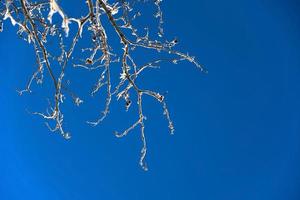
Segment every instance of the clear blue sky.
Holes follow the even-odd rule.
[[[165,65],[158,71],[148,72],[148,86],[163,92],[168,91],[167,100],[174,120],[176,131],[174,136],[168,135],[167,124],[161,114],[161,107],[150,99],[145,101],[145,111],[147,116],[146,129],[149,150],[147,159],[150,170],[145,172],[138,167],[139,151],[141,146],[139,132],[133,132],[125,138],[119,139],[115,138],[112,132],[126,127],[134,117],[122,118],[118,111],[120,107],[118,103],[114,103],[111,114],[103,124],[95,128],[88,127],[83,121],[95,118],[95,110],[100,110],[103,106],[101,102],[94,107],[86,105],[79,108],[66,104],[66,127],[73,132],[70,142],[63,139],[57,134],[50,133],[39,118],[27,114],[26,109],[37,110],[44,108],[43,95],[37,87],[32,95],[19,97],[15,90],[23,87],[35,64],[32,48],[17,38],[13,28],[6,26],[4,32],[0,34],[1,77],[0,82],[1,137],[0,144],[0,200],[83,200],[87,199],[124,200],[184,200],[300,200],[300,66],[300,2],[295,0],[229,0],[198,0],[186,1],[174,0],[162,2],[165,13],[166,33],[179,38],[183,50],[195,55],[209,70],[209,74],[205,75],[188,63],[177,65]]]

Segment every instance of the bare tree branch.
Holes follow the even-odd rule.
[[[87,70],[96,73],[98,77],[90,94],[94,95],[99,92],[101,88],[105,86],[106,94],[106,100],[103,110],[96,119],[87,122],[93,126],[100,124],[109,114],[113,97],[124,100],[126,111],[130,109],[132,102],[131,97],[135,95],[137,101],[138,119],[128,128],[122,132],[115,132],[116,137],[124,137],[139,126],[142,144],[139,164],[145,170],[149,169],[145,161],[147,150],[147,146],[145,134],[145,117],[143,109],[143,96],[150,96],[161,104],[171,135],[175,131],[174,126],[164,96],[155,91],[143,88],[137,80],[143,77],[143,71],[159,68],[161,64],[166,63],[176,64],[183,61],[189,61],[203,72],[207,72],[196,60],[192,55],[175,50],[179,39],[166,40],[164,35],[163,24],[162,0],[85,0],[88,12],[79,18],[69,17],[57,0],[42,0],[38,1],[22,0],[0,0],[0,33],[4,28],[2,22],[6,20],[18,28],[17,34],[24,40],[33,46],[36,59],[37,67],[28,81],[24,89],[17,92],[21,95],[31,92],[33,83],[42,84],[45,76],[49,76],[51,80],[53,89],[53,99],[49,101],[49,105],[45,112],[30,112],[43,118],[50,131],[60,133],[66,140],[71,137],[70,133],[64,130],[64,118],[62,107],[66,96],[70,96],[76,106],[80,106],[84,101],[69,88],[70,80],[66,81],[65,77],[69,66],[76,70],[78,68]],[[141,27],[135,23],[142,15],[143,11],[138,9],[139,5],[153,4],[154,8],[153,15],[157,20],[157,28]],[[145,55],[145,62],[141,65],[134,52],[142,51],[155,52],[158,58],[148,59]],[[113,47],[117,50],[113,49],[107,34],[109,29],[113,30],[119,42],[119,46]],[[120,75],[118,81],[112,81],[112,64],[119,66]],[[84,36],[90,39],[91,45],[86,48],[78,48],[78,43]],[[74,54],[78,50],[82,52],[82,57],[73,58]],[[54,15],[58,15],[60,22],[52,20]],[[77,24],[75,31],[69,27],[73,23]],[[59,50],[59,55],[52,51],[53,47]],[[49,40],[57,42],[50,45]],[[109,24],[102,22],[107,19]],[[155,32],[157,36],[151,36]]]

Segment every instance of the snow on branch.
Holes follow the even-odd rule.
[[[95,120],[87,122],[93,126],[97,126],[106,118],[110,111],[110,106],[114,97],[125,100],[125,111],[131,109],[133,95],[137,98],[137,120],[128,128],[122,132],[115,132],[116,137],[123,137],[139,127],[142,145],[139,163],[144,170],[148,169],[145,160],[147,149],[145,133],[145,118],[143,104],[143,96],[149,96],[160,103],[171,134],[175,131],[174,126],[164,96],[155,91],[142,88],[136,81],[139,77],[143,77],[143,71],[159,68],[160,64],[167,63],[176,64],[183,61],[188,61],[202,71],[206,72],[204,68],[198,63],[194,57],[175,49],[178,42],[177,38],[170,41],[165,39],[163,24],[162,0],[85,0],[86,12],[81,18],[70,17],[62,7],[59,0],[39,0],[35,1],[25,0],[0,0],[0,32],[4,30],[3,21],[7,21],[18,28],[17,34],[34,48],[37,66],[36,70],[29,79],[24,90],[18,91],[20,95],[31,92],[32,83],[43,84],[45,75],[49,77],[52,83],[53,93],[46,112],[31,112],[43,118],[50,131],[59,133],[68,140],[71,136],[64,128],[64,116],[62,108],[66,96],[72,97],[75,106],[80,106],[84,101],[70,89],[68,83],[65,79],[66,68],[73,66],[75,70],[78,68],[87,70],[99,74],[90,95],[96,95],[104,86],[106,93],[106,100],[104,109]],[[146,27],[142,28],[135,21],[142,17],[143,12],[138,9],[144,5],[147,10],[150,4],[154,10],[153,15],[157,22],[157,28]],[[81,58],[73,57],[79,41],[84,39],[83,36],[91,39],[91,47],[78,49],[89,54],[83,54]],[[134,52],[147,51],[151,54],[155,53],[159,59],[147,60],[147,56],[144,57],[146,63],[141,65]],[[53,48],[49,48],[48,40],[57,41],[57,47],[61,52],[60,56],[54,56]],[[112,81],[112,65],[118,66],[120,75],[118,82]],[[109,43],[113,40],[119,41],[119,46],[114,46]],[[115,36],[108,37],[107,31],[114,31]],[[70,28],[72,23],[77,24],[75,32]],[[56,14],[58,18],[53,19]]]

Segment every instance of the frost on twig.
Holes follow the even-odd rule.
[[[86,11],[81,18],[72,17],[60,4],[60,0],[39,0],[35,1],[25,0],[0,0],[0,33],[3,29],[3,21],[7,21],[18,28],[17,34],[24,40],[30,44],[34,50],[37,67],[28,81],[24,89],[17,92],[21,95],[31,92],[33,83],[44,84],[44,77],[49,77],[52,83],[53,99],[49,101],[47,112],[32,112],[32,114],[42,117],[50,131],[59,133],[66,139],[70,139],[70,133],[64,130],[64,115],[62,109],[65,98],[70,96],[76,106],[80,106],[84,101],[70,89],[70,80],[65,80],[67,73],[66,69],[73,65],[73,70],[84,69],[98,75],[89,95],[94,96],[98,93],[105,93],[106,97],[103,110],[96,119],[87,123],[93,126],[98,125],[106,118],[110,111],[110,107],[114,97],[118,100],[124,99],[126,111],[132,108],[132,98],[137,99],[137,120],[130,126],[122,132],[115,132],[116,137],[123,137],[139,127],[142,145],[139,163],[144,170],[148,169],[145,160],[147,149],[145,130],[145,119],[143,104],[143,96],[149,96],[160,103],[171,134],[174,134],[174,127],[164,96],[157,92],[143,88],[138,80],[142,79],[144,71],[159,68],[161,64],[166,63],[177,64],[183,61],[190,62],[203,72],[207,71],[198,63],[194,57],[180,51],[176,50],[178,39],[169,40],[165,39],[163,24],[162,0],[85,0]],[[140,8],[144,6],[152,5],[154,18],[157,23],[157,27],[141,27],[137,21],[143,17],[143,12]],[[140,64],[135,52],[148,51],[149,55],[155,53],[156,58],[151,60],[151,56],[144,56],[144,64]],[[78,42],[84,39],[90,40],[90,46],[83,48],[78,48]],[[119,70],[119,81],[113,81],[112,76],[117,74],[111,69],[112,65],[117,66]],[[81,52],[81,57],[74,57],[76,51]],[[114,35],[110,33],[111,39],[106,32],[114,30]],[[118,45],[112,44],[111,41],[117,41]],[[52,19],[57,15],[57,20]],[[73,22],[77,26],[72,26]]]

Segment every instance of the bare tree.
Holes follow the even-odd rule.
[[[145,116],[143,110],[143,96],[150,96],[162,104],[163,112],[168,122],[169,131],[173,135],[174,129],[164,96],[155,91],[141,88],[137,83],[137,79],[142,76],[144,70],[158,68],[161,63],[168,62],[175,64],[182,61],[187,61],[193,64],[203,72],[207,71],[189,54],[175,50],[177,39],[170,40],[165,39],[163,27],[163,16],[161,8],[161,0],[86,0],[86,14],[80,18],[71,17],[67,14],[57,0],[42,0],[38,1],[22,0],[0,0],[0,30],[3,31],[3,21],[7,20],[14,26],[18,28],[17,34],[34,48],[37,66],[36,70],[30,78],[24,90],[18,91],[20,95],[31,92],[32,83],[42,84],[45,76],[49,76],[53,85],[53,99],[49,101],[49,106],[46,112],[33,112],[33,114],[38,115],[45,119],[49,129],[54,132],[58,132],[66,139],[70,139],[70,133],[64,130],[64,117],[61,107],[66,96],[70,96],[77,106],[84,102],[70,89],[69,82],[64,79],[67,67],[82,68],[99,74],[90,95],[95,95],[102,87],[106,87],[106,99],[105,108],[95,121],[87,121],[90,125],[95,126],[102,122],[108,114],[113,96],[125,100],[125,110],[130,109],[132,96],[135,95],[137,100],[137,120],[127,129],[122,132],[114,132],[117,137],[125,136],[134,129],[139,127],[141,136],[142,144],[141,154],[139,163],[143,169],[147,170],[145,159],[147,148],[144,130]],[[153,15],[159,25],[153,30],[146,27],[138,29],[135,22],[142,17],[143,9],[149,9],[150,5],[154,8]],[[145,64],[138,64],[133,52],[145,50],[151,53],[155,52],[159,59],[146,60]],[[73,57],[77,44],[86,36],[90,42],[88,47],[79,49],[84,53],[81,58]],[[114,30],[115,34],[113,39],[120,40],[118,50],[114,51],[107,35],[108,28]],[[117,82],[111,80],[111,65],[118,65],[120,75]],[[75,31],[70,27],[73,23],[78,25]],[[53,51],[55,44],[60,53],[56,56],[57,50]],[[59,20],[53,20],[54,14]],[[57,42],[49,44],[49,40]]]

